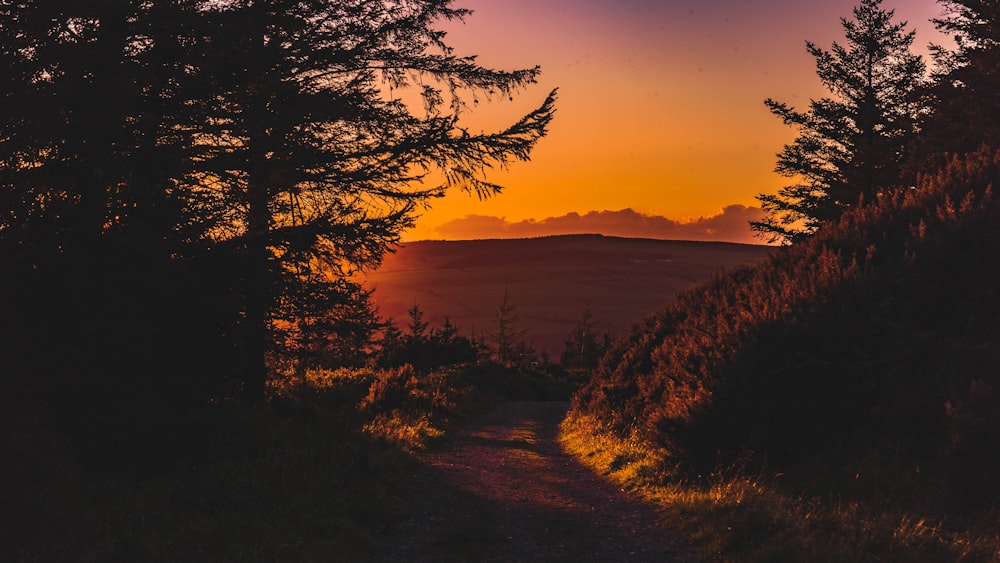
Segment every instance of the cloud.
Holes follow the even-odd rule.
[[[739,242],[760,244],[762,241],[754,236],[748,225],[749,221],[762,219],[764,213],[760,208],[737,205],[725,206],[720,214],[681,222],[661,216],[641,214],[629,208],[616,211],[592,211],[582,215],[572,212],[562,216],[510,222],[500,217],[480,215],[470,215],[450,221],[436,228],[436,232],[448,239],[499,238],[522,238],[564,234],[595,233],[612,236],[662,239]]]

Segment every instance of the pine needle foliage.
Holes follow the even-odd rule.
[[[832,96],[811,101],[808,111],[802,111],[772,99],[765,100],[766,107],[786,124],[798,128],[799,136],[779,153],[775,171],[794,181],[774,194],[760,194],[758,198],[767,214],[763,220],[750,224],[762,237],[770,241],[796,242],[812,235],[822,223],[835,220],[845,208],[857,204],[860,198],[873,198],[881,189],[900,184],[900,165],[904,161],[908,144],[912,142],[920,107],[911,94],[923,81],[925,70],[923,59],[910,51],[915,37],[915,31],[906,31],[906,22],[893,22],[894,11],[882,9],[881,0],[863,0],[853,11],[853,19],[842,18],[846,44],[835,43],[827,51],[810,42],[806,43],[807,52],[815,58],[818,78]]]
[[[234,351],[223,363],[233,365],[245,399],[262,402],[278,345],[301,324],[349,327],[350,323],[326,322],[347,310],[371,315],[362,289],[349,278],[357,270],[376,266],[422,209],[453,187],[486,198],[502,190],[490,180],[490,172],[527,159],[554,116],[555,91],[543,97],[538,107],[498,131],[470,131],[464,119],[479,101],[506,100],[537,81],[539,67],[497,71],[453,51],[441,26],[470,15],[447,0],[202,0],[75,2],[32,0],[0,3],[0,227],[0,243],[17,267],[8,284],[20,285],[19,276],[38,276],[58,294],[61,280],[72,271],[75,292],[97,294],[114,284],[122,300],[143,304],[142,321],[116,318],[112,303],[96,300],[93,310],[67,321],[86,323],[91,316],[108,317],[108,327],[138,324],[141,331],[176,309],[191,314],[201,308],[190,296],[199,293],[214,307],[207,325],[223,342],[215,347]],[[149,303],[168,303],[163,312]],[[171,324],[153,330],[177,331]]]

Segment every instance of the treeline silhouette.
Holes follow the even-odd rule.
[[[290,363],[355,365],[379,326],[368,295],[351,276],[359,269],[375,267],[424,204],[453,186],[487,197],[501,189],[485,179],[488,168],[527,158],[553,115],[554,95],[504,131],[471,134],[458,123],[464,106],[499,96],[506,98],[535,80],[539,69],[495,71],[452,53],[437,25],[469,14],[444,2],[398,3],[271,0],[252,2],[195,0],[79,2],[36,0],[0,5],[0,233],[4,382],[17,396],[35,387],[35,397],[55,393],[117,403],[136,401],[201,401],[237,396],[256,405],[266,400],[266,385]]]
[[[610,345],[612,337],[600,328],[589,309],[585,309],[571,331],[566,335],[564,348],[559,355],[559,362],[554,364],[546,350],[539,352],[529,340],[530,327],[523,325],[516,310],[516,306],[509,290],[505,291],[496,309],[493,326],[481,333],[466,334],[446,317],[440,327],[432,327],[424,318],[424,313],[417,302],[409,310],[405,330],[401,330],[393,319],[386,319],[365,364],[375,368],[395,368],[409,365],[418,372],[427,372],[441,367],[490,364],[515,370],[535,371],[565,382],[586,380]]]
[[[453,187],[486,198],[502,190],[487,178],[489,170],[527,159],[554,115],[555,91],[500,131],[470,131],[460,119],[472,105],[512,97],[537,80],[540,69],[493,70],[453,51],[440,27],[470,14],[447,1],[363,2],[278,0],[30,0],[0,3],[0,399],[0,523],[0,560],[149,560],[330,559],[330,537],[352,543],[350,526],[387,507],[375,467],[385,455],[387,473],[400,461],[360,431],[376,414],[356,408],[379,376],[371,365],[384,324],[354,274],[376,266],[423,207]],[[432,378],[419,388],[433,396],[455,396],[447,378]],[[466,353],[444,333],[433,353],[455,350],[449,362]],[[389,417],[388,429],[411,428]],[[427,354],[405,358],[422,367]]]
[[[662,445],[673,464],[693,479],[733,467],[781,475],[780,483],[800,493],[872,501],[878,498],[923,514],[991,517],[1000,499],[1000,459],[996,446],[1000,431],[1000,381],[996,367],[1000,352],[1000,268],[995,259],[1000,251],[1000,207],[994,190],[1000,177],[1000,137],[995,126],[1000,10],[995,2],[949,1],[952,18],[938,25],[959,35],[959,48],[921,90],[922,120],[910,147],[920,155],[914,184],[885,185],[826,219],[765,262],[717,276],[635,326],[630,334],[615,342],[594,375],[574,399],[574,412],[594,416],[615,435]]]

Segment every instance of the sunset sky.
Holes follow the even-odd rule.
[[[506,69],[542,66],[542,79],[509,102],[481,105],[472,118],[477,128],[500,129],[541,103],[551,88],[560,88],[556,119],[530,160],[489,178],[507,188],[501,195],[483,202],[458,190],[434,202],[404,239],[452,239],[524,235],[572,231],[618,233],[615,224],[647,225],[630,236],[755,241],[744,226],[760,192],[775,192],[786,180],[773,172],[775,153],[796,134],[767,111],[762,101],[769,96],[803,109],[811,99],[826,95],[815,74],[814,61],[803,45],[808,39],[827,49],[833,40],[844,42],[839,17],[850,17],[855,0],[456,0],[455,6],[475,10],[463,25],[449,25],[448,41],[460,55],[478,55],[481,65]],[[884,5],[918,32],[914,48],[925,55],[928,42],[948,43],[927,20],[942,13],[935,0],[885,0]],[[599,229],[587,217],[603,220]]]

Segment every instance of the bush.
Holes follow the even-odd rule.
[[[377,372],[375,378],[370,385],[367,396],[359,403],[359,408],[366,411],[387,411],[400,408],[406,404],[409,397],[417,386],[416,372],[411,364],[406,364],[402,366]]]

